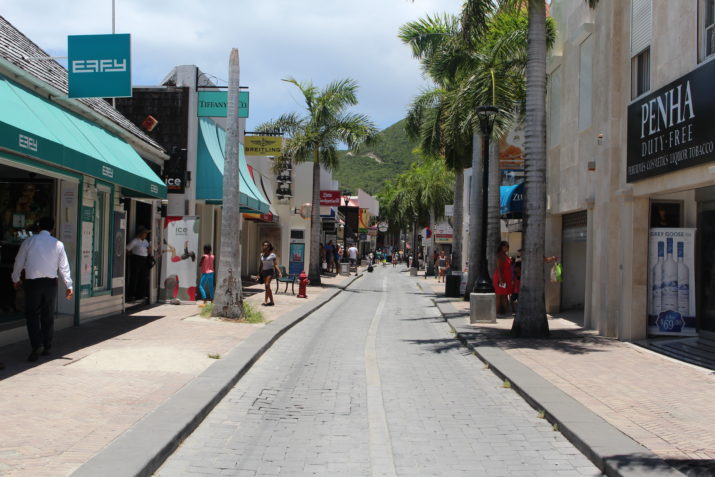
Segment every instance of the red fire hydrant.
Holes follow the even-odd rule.
[[[298,275],[299,281],[299,292],[297,296],[299,298],[307,298],[307,287],[310,283],[310,282],[305,271],[304,270]]]

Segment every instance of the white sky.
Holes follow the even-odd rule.
[[[212,0],[208,1],[188,0],[116,0],[116,32],[132,34],[132,79],[134,85],[157,85],[175,65],[196,64],[203,71],[226,81],[230,48],[240,48],[241,84],[250,88],[251,100],[247,130],[284,112],[301,112],[302,102],[297,88],[279,80],[288,76],[312,81],[320,87],[333,80],[350,77],[358,81],[360,104],[353,111],[366,114],[382,129],[403,118],[409,102],[427,84],[409,50],[397,37],[399,26],[428,14],[459,11],[461,0]],[[51,55],[65,56],[68,34],[96,34],[111,33],[111,0],[0,0],[0,14]]]

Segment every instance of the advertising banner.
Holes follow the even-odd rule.
[[[340,206],[341,196],[341,192],[338,190],[320,190],[320,206]]]
[[[712,86],[715,81],[715,62],[706,62],[698,68],[658,90],[634,102],[628,107],[627,158],[627,181],[631,182],[708,162],[715,160],[715,130],[712,126],[715,121],[715,93]]]
[[[364,209],[360,208],[359,219],[358,232],[362,234],[367,234],[369,223],[369,209],[364,208]]]
[[[198,91],[198,102],[197,117],[226,117],[228,105],[228,91]],[[239,105],[238,118],[248,118],[249,112],[249,91],[239,91]]]
[[[647,331],[649,335],[696,335],[694,254],[695,236],[695,228],[651,228],[649,240],[648,315],[648,326]]]
[[[289,253],[290,253],[289,262],[289,267],[288,274],[298,274],[304,270],[305,252],[305,243],[291,243]]]
[[[197,280],[198,260],[202,256],[199,252],[199,218],[190,216],[166,217],[164,221],[164,241],[161,247],[162,258],[161,263],[161,278],[159,292],[159,299],[166,301],[195,301]]]
[[[68,35],[68,98],[97,97],[132,97],[130,59],[130,34],[105,34],[103,35]]]
[[[280,156],[282,153],[283,138],[280,136],[244,136],[244,142],[245,154],[249,156]]]

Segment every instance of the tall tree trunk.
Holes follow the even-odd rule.
[[[451,269],[455,271],[462,271],[462,265],[463,229],[464,205],[463,207],[464,185],[464,169],[460,167],[455,172],[455,180],[454,207],[452,220],[453,234],[452,250],[451,265]]]
[[[489,177],[488,206],[487,254],[489,274],[492,276],[496,267],[496,257],[497,245],[501,239],[500,216],[500,190],[499,149],[497,140],[490,138],[489,162],[490,161]]]
[[[434,262],[432,259],[433,251],[435,248],[435,237],[434,230],[431,228],[436,224],[436,220],[434,210],[430,209],[430,221],[431,235],[428,244],[427,250],[425,254],[425,276],[435,276],[436,272],[434,266]]]
[[[546,85],[546,48],[545,5],[544,0],[529,0],[528,11],[528,42],[525,157],[525,217],[522,272],[518,311],[512,327],[512,335],[522,337],[541,337],[549,335],[545,306],[544,246],[545,228],[546,188],[545,176],[546,170],[546,120],[545,107]]]
[[[311,285],[321,285],[320,236],[321,225],[320,212],[320,173],[319,152],[316,146],[315,158],[313,164],[313,182],[311,210],[311,224],[310,235],[311,239],[310,248],[310,255],[308,275]]]
[[[480,229],[482,210],[482,180],[481,180],[483,168],[482,161],[482,152],[483,148],[482,137],[480,133],[475,132],[473,141],[472,164],[472,176],[469,203],[469,245],[468,272],[466,288],[464,297],[465,301],[469,301],[469,295],[473,290],[474,284],[478,277],[482,259],[479,255],[479,251],[481,239]]]
[[[230,318],[240,318],[243,312],[242,299],[241,266],[241,246],[240,242],[241,222],[239,194],[239,134],[238,101],[240,80],[239,58],[238,49],[231,49],[229,65],[226,153],[224,168],[221,246],[214,305],[212,315]]]

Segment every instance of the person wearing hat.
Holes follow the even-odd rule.
[[[143,226],[138,226],[136,235],[127,246],[127,252],[130,253],[130,278],[127,290],[128,300],[135,299],[144,299],[147,295],[147,284],[149,248],[149,243],[147,239],[150,230]]]
[[[49,356],[52,345],[54,326],[54,310],[58,287],[58,271],[67,289],[65,295],[68,300],[73,297],[73,287],[68,260],[63,243],[50,235],[55,226],[52,217],[44,217],[39,220],[39,233],[23,241],[16,256],[12,274],[12,280],[16,289],[23,287],[25,291],[25,312],[28,332],[32,348],[28,360],[32,362],[37,361],[40,354]],[[25,274],[22,282],[21,277],[23,269]]]

